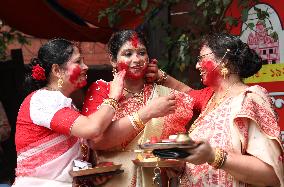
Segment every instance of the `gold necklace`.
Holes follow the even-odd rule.
[[[214,101],[215,96],[215,92],[212,96],[208,102],[205,108],[198,117],[193,123],[190,128],[189,131],[190,134],[197,126],[196,124],[203,119],[204,119],[205,116],[211,111],[215,110],[224,100],[228,93],[231,89],[234,86],[239,82],[235,82],[235,83],[228,87],[225,92],[223,96],[219,99],[218,103],[215,102],[211,110],[209,112],[209,109],[211,105]]]
[[[123,91],[124,89],[127,93],[132,94],[132,97],[136,99],[139,103],[144,104],[144,91],[145,85],[144,85],[140,92],[134,92],[126,88],[123,88]]]

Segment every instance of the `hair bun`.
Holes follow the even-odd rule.
[[[247,78],[253,75],[259,71],[261,69],[262,65],[262,61],[263,61],[259,55],[252,49],[251,50],[247,44],[245,44],[239,55],[240,65],[240,69],[239,73],[240,77],[245,78]]]

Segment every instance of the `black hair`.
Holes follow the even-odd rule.
[[[107,45],[109,54],[111,55],[112,60],[116,61],[117,59],[117,55],[119,50],[122,46],[124,44],[128,41],[135,35],[137,35],[138,39],[146,48],[148,54],[148,44],[146,39],[144,35],[141,31],[137,31],[128,29],[127,30],[123,30],[113,33]]]
[[[37,57],[32,59],[30,63],[27,67],[26,72],[24,84],[24,95],[26,95],[34,91],[44,87],[47,85],[49,80],[52,67],[53,64],[57,64],[61,67],[64,67],[73,54],[75,44],[70,41],[67,40],[62,38],[57,38],[49,41],[40,47]],[[45,76],[46,78],[42,80],[35,79],[32,75],[32,72],[33,68],[37,65],[44,69]]]
[[[222,57],[228,60],[227,66],[232,73],[236,73],[242,78],[246,78],[252,76],[260,70],[262,66],[262,60],[260,56],[252,49],[250,49],[248,45],[240,40],[239,37],[235,36],[225,33],[216,33],[205,36],[202,40],[201,47],[205,46],[209,47],[217,58],[222,59]]]

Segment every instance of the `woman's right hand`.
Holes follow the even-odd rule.
[[[122,95],[124,84],[124,79],[126,72],[127,71],[123,70],[121,71],[120,71],[114,75],[114,79],[113,80],[110,84],[110,90],[109,97],[117,100],[118,101]]]
[[[165,96],[159,97],[152,101],[146,106],[146,111],[147,109],[148,114],[150,114],[150,118],[153,118],[162,117],[175,112],[176,108],[176,104],[175,95],[168,95],[170,96]]]

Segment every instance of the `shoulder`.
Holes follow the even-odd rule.
[[[59,91],[39,90],[38,89],[31,97],[29,111],[30,109],[30,116],[32,121],[36,124],[45,126],[49,126],[49,124],[52,118],[56,112],[64,108],[71,108],[72,104],[72,99],[65,96],[60,92]]]
[[[261,104],[261,105],[266,103],[271,105],[272,101],[267,90],[264,88],[258,85],[254,85],[254,86],[247,87],[244,92],[245,99],[247,100]]]
[[[31,105],[38,105],[40,104],[42,106],[59,106],[63,105],[64,107],[69,106],[70,108],[72,101],[72,99],[65,96],[59,91],[40,90],[39,90],[32,95],[31,96],[31,102],[30,100]]]

